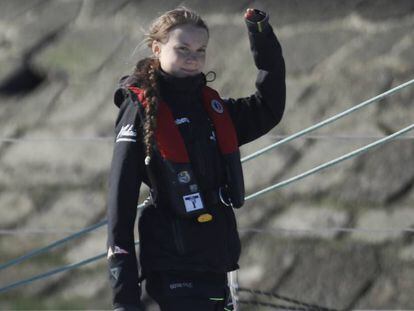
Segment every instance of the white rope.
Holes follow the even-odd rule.
[[[241,233],[245,232],[268,233],[279,233],[283,232],[292,233],[313,233],[330,232],[334,231],[339,232],[350,232],[379,233],[414,233],[414,228],[354,228],[348,227],[310,228],[306,229],[302,228],[287,228],[275,227],[267,229],[253,228],[240,228],[237,230]],[[80,229],[51,229],[0,229],[0,235],[36,235],[59,234],[70,234],[74,233],[79,232]]]
[[[333,232],[354,232],[375,233],[375,234],[382,233],[414,233],[414,228],[360,228],[340,227],[320,228],[302,229],[288,228],[290,229],[284,228],[280,228],[277,227],[273,228],[266,229],[254,228],[238,228],[239,232],[244,232],[267,233],[278,233],[282,232],[295,233],[310,233]]]
[[[57,142],[68,143],[77,142],[82,143],[95,142],[99,142],[112,143],[115,139],[112,137],[92,137],[80,137],[46,138],[33,138],[29,137],[21,138],[8,138],[6,137],[0,138],[0,143],[40,143]],[[378,135],[370,135],[366,134],[352,135],[331,135],[325,134],[327,135],[310,135],[299,137],[296,139],[309,140],[374,140],[383,138],[386,136]],[[287,138],[292,135],[279,135],[267,134],[269,137],[282,140]],[[407,135],[396,138],[396,140],[413,140],[414,136],[410,135]]]

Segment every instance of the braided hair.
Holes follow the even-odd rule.
[[[160,68],[160,62],[156,57],[141,59],[136,65],[135,70],[131,76],[132,80],[144,90],[144,99],[147,104],[145,107],[145,120],[143,126],[143,139],[145,147],[145,164],[149,165],[152,154],[153,147],[155,143],[155,133],[157,126],[157,121],[158,105],[160,98],[159,86],[157,73]],[[197,13],[185,7],[180,7],[166,12],[154,20],[150,26],[149,31],[146,35],[145,42],[150,49],[154,41],[163,42],[168,41],[168,37],[169,31],[176,26],[187,25],[191,25],[205,29],[209,33],[208,27]]]

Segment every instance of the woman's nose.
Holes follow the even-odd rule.
[[[198,60],[197,53],[189,53],[189,55],[188,55],[186,60],[188,61],[186,62],[197,62]]]

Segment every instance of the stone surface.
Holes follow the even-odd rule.
[[[278,284],[279,284],[288,273],[293,270],[298,259],[293,245],[288,239],[284,239],[275,235],[264,233],[257,233],[247,244],[243,243],[243,247],[245,251],[242,256],[240,263],[241,270],[238,274],[238,280],[240,287],[252,289],[259,289],[265,291],[270,291]],[[270,251],[272,256],[264,255]]]
[[[414,224],[414,212],[410,206],[389,211],[379,209],[366,211],[359,216],[355,228],[359,230],[351,234],[351,238],[360,241],[371,243],[383,243],[389,241],[393,241],[404,236],[402,229],[406,229],[411,228]]]
[[[280,236],[287,236],[291,238],[302,238],[313,237],[329,239],[335,238],[335,237],[342,232],[334,229],[346,227],[350,219],[350,215],[345,211],[338,210],[331,206],[322,206],[324,207],[308,205],[294,205],[287,211],[283,213],[274,220],[272,224],[272,227],[280,231]]]
[[[76,191],[67,191],[61,196],[57,194],[50,206],[38,206],[37,209],[36,215],[34,216],[25,223],[25,228],[30,228],[64,230],[80,230],[100,218],[99,216],[104,214],[105,208],[105,202],[101,192],[86,192],[78,190]]]
[[[123,38],[122,33],[118,32],[112,27],[103,27],[99,24],[74,28],[66,34],[63,40],[45,50],[44,52],[37,55],[34,61],[37,66],[41,68],[46,68],[50,71],[62,71],[76,79],[82,76],[93,73],[99,69],[110,55],[116,51]]]
[[[15,11],[14,18],[1,20],[5,23],[6,30],[11,33],[11,44],[7,50],[7,54],[11,56],[16,55],[23,55],[41,49],[45,45],[49,45],[48,39],[50,35],[61,32],[71,22],[75,20],[79,12],[82,2],[78,0],[70,1],[32,1],[30,7],[27,1],[23,8],[18,9],[15,1],[13,5],[8,5],[11,11]]]
[[[286,67],[289,74],[295,75],[312,71],[317,66],[351,40],[358,36],[358,33],[354,31],[340,30],[334,31],[327,29],[316,31],[311,28],[306,32],[293,33],[289,36],[284,36],[282,31],[280,38],[286,63]],[[323,45],[323,49],[319,49],[321,45]]]
[[[336,309],[342,309],[349,305],[354,299],[358,297],[361,291],[375,278],[379,268],[374,250],[359,244],[327,244],[323,246],[309,242],[305,245],[301,244],[296,244],[297,254],[300,259],[289,277],[278,287],[278,293],[302,301]]]
[[[341,112],[413,78],[414,40],[412,34],[414,23],[413,0],[360,0],[204,1],[200,0],[180,1],[39,0],[33,1],[0,1],[0,227],[10,231],[0,235],[0,261],[4,262],[55,241],[104,217],[107,178],[112,154],[113,127],[118,111],[112,102],[113,92],[120,77],[131,72],[139,59],[150,54],[143,41],[148,24],[157,14],[181,4],[194,8],[202,14],[211,29],[206,68],[217,73],[217,79],[209,84],[225,97],[240,98],[254,93],[256,72],[242,15],[246,7],[265,8],[282,45],[287,67],[287,106],[282,122],[265,136],[241,148],[243,156]],[[300,300],[335,308],[390,309],[413,309],[412,233],[397,229],[413,227],[411,207],[414,202],[412,159],[412,139],[403,139],[380,147],[299,181],[246,202],[244,208],[236,211],[243,244],[240,275],[240,284],[247,287],[279,293]],[[412,123],[413,117],[412,101],[414,89],[410,87],[402,91],[244,164],[247,195],[289,178],[365,145]],[[110,305],[110,289],[107,280],[106,262],[102,261],[2,295],[2,308],[15,309],[32,308],[43,309],[107,309]],[[44,255],[0,273],[2,285],[104,252],[106,235],[102,229]],[[39,74],[41,82],[31,88],[20,79],[15,86],[20,92],[11,92],[6,82],[21,72],[23,68]],[[320,229],[341,226],[356,230],[340,232]],[[266,310],[260,307],[243,305],[242,310]],[[150,310],[158,310],[145,295]],[[246,293],[242,297],[252,300],[260,299]],[[140,202],[148,190],[142,186]],[[11,143],[4,138],[17,138]]]
[[[413,270],[412,261],[408,262],[404,260],[399,259],[399,249],[401,245],[400,243],[393,243],[382,249],[380,262],[381,270],[375,283],[374,282],[367,292],[358,302],[355,308],[362,309],[377,309],[408,310],[413,308],[414,304],[414,298],[409,290],[413,285],[413,280],[412,276]]]
[[[31,199],[27,194],[15,191],[5,191],[0,194],[0,205],[4,211],[1,218],[0,223],[0,230],[5,229],[10,226],[18,223],[19,219],[24,218],[34,212],[34,208],[33,203]]]

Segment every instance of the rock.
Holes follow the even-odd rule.
[[[274,219],[271,224],[271,227],[280,232],[279,235],[291,238],[307,238],[312,237],[317,238],[332,239],[342,232],[336,229],[344,228],[350,220],[350,215],[346,211],[342,211],[330,206],[312,206],[299,204],[291,206],[289,209]]]
[[[80,17],[78,20],[80,19],[82,24],[90,22],[94,20],[100,20],[104,21],[109,18],[113,17],[118,12],[131,2],[130,0],[113,1],[107,0],[101,0],[97,1],[93,0],[91,1],[84,1],[82,5],[82,10],[80,13]]]
[[[104,258],[98,262],[94,262],[91,266],[92,268],[85,271],[85,267],[79,269],[79,270],[70,272],[70,277],[62,284],[56,283],[57,288],[53,292],[54,300],[51,296],[49,299],[52,304],[55,300],[65,302],[73,308],[98,309],[107,309],[111,302],[108,280],[108,276],[105,270],[106,268],[106,264]],[[82,283],[82,287],[78,285]],[[101,294],[105,292],[105,296]]]
[[[355,305],[355,309],[373,309],[377,310],[382,309],[387,309],[391,310],[400,309],[398,310],[410,309],[414,304],[414,299],[410,290],[414,284],[412,276],[414,272],[412,265],[412,261],[408,262],[404,260],[402,261],[398,258],[400,254],[398,250],[399,246],[394,243],[382,249],[381,258],[381,270],[378,274],[377,278],[370,288],[369,287],[365,295],[361,297],[357,304]]]
[[[13,192],[9,191],[0,193],[0,206],[2,206],[5,212],[2,215],[0,222],[0,231],[14,224],[18,223],[19,219],[24,219],[34,211],[33,203],[30,197],[25,193],[15,191]]]
[[[356,8],[360,15],[367,19],[377,21],[381,21],[385,19],[396,19],[413,13],[414,9],[414,2],[407,0],[403,0],[395,1],[392,5],[389,1],[383,0],[378,1],[374,0],[368,1],[363,1],[357,4]]]
[[[399,252],[399,259],[408,263],[412,262],[414,259],[414,245],[412,242],[411,244],[402,248]]]
[[[211,27],[210,32],[211,40],[209,44],[207,55],[206,71],[211,70],[217,72],[217,77],[215,81],[211,83],[211,87],[219,89],[223,97],[227,98],[229,97],[236,98],[249,96],[255,92],[255,82],[257,70],[254,64],[254,60],[251,54],[249,45],[248,36],[245,25],[233,25],[216,25]],[[232,61],[230,62],[225,58],[215,56],[228,53],[232,53]],[[235,62],[244,64],[242,66],[232,66]],[[237,83],[234,83],[234,77],[237,77]]]
[[[287,276],[282,284],[277,288],[277,293],[301,301],[329,308],[341,309],[351,304],[375,277],[378,271],[379,267],[374,250],[372,248],[356,243],[331,243],[322,245],[308,240],[295,244],[295,251],[299,259],[293,271]]]
[[[412,156],[414,150],[407,140],[401,140],[395,141],[379,147],[372,151],[359,157],[353,164],[353,168],[349,169],[355,173],[341,183],[335,192],[342,198],[346,198],[351,201],[362,201],[378,203],[384,203],[395,200],[405,195],[407,187],[410,187],[414,178],[414,171],[410,166],[402,165],[398,163],[408,163]],[[396,150],[400,152],[392,152]],[[388,168],[385,170],[381,168]]]
[[[14,18],[7,20],[2,19],[13,34],[11,47],[9,51],[11,57],[17,53],[21,55],[35,52],[44,46],[49,44],[51,39],[53,40],[53,34],[58,34],[71,22],[75,20],[79,12],[82,1],[77,0],[68,2],[66,1],[38,1],[31,3],[30,7],[28,6],[17,8],[17,6],[13,9],[8,5],[11,10],[15,12]]]
[[[257,233],[249,242],[247,246],[244,242],[243,247],[244,251],[240,262],[240,270],[238,273],[238,282],[240,287],[256,290],[261,290],[265,291],[270,290],[282,280],[286,274],[294,268],[297,257],[293,250],[291,242],[279,236],[266,233]],[[267,255],[270,249],[272,256]]]
[[[46,117],[46,112],[52,108],[60,94],[65,87],[61,81],[55,81],[49,84],[43,84],[31,93],[30,96],[14,96],[4,97],[2,103],[2,113],[0,117],[1,122],[0,127],[3,137],[15,137],[20,136],[30,129],[42,122]]]
[[[315,22],[329,22],[329,21],[341,18],[353,12],[359,0],[349,0],[345,2],[336,0],[297,0],[293,1],[289,0],[278,1],[277,3],[271,0],[261,0],[259,1],[255,1],[248,6],[255,7],[269,12],[273,22],[277,25],[294,25]]]
[[[70,130],[61,129],[56,131],[54,134],[56,138],[38,143],[36,141],[18,144],[14,144],[3,158],[4,168],[0,173],[8,178],[8,185],[12,185],[17,183],[21,183],[28,187],[38,186],[40,185],[47,186],[73,184],[77,184],[81,181],[86,184],[94,183],[98,182],[104,174],[105,178],[108,171],[112,154],[112,145],[105,143],[92,143],[64,141],[59,141],[59,137],[65,137],[67,133],[74,133]],[[32,131],[32,138],[39,137],[45,137],[46,132],[43,130]],[[28,170],[33,174],[27,175]],[[89,159],[95,159],[91,162]]]
[[[315,67],[340,49],[344,45],[359,35],[356,31],[342,30],[341,29],[334,31],[330,29],[314,30],[311,28],[301,32],[294,32],[287,36],[281,35],[280,39],[286,63],[287,73],[293,75],[303,74],[307,72],[311,72]],[[324,49],[320,49],[321,45],[323,45]]]
[[[57,192],[50,205],[51,206],[38,206],[36,215],[27,221],[24,228],[64,230],[80,230],[89,225],[96,222],[105,211],[105,196],[100,192],[76,190],[77,191],[65,191],[61,196]]]
[[[92,25],[81,27],[73,27],[60,41],[47,49],[43,52],[36,55],[34,62],[39,68],[48,68],[49,71],[63,71],[74,78],[78,78],[88,74],[92,74],[100,68],[111,55],[112,53],[116,52],[118,47],[121,43],[123,37],[122,33],[111,27],[103,27],[100,25]]]
[[[357,231],[351,234],[351,238],[358,241],[362,241],[366,243],[372,243],[377,244],[396,240],[405,234],[401,229],[407,229],[414,225],[414,211],[409,207],[403,207],[389,211],[383,210],[369,210],[360,214],[355,227]]]
[[[96,256],[99,254],[106,253],[107,249],[106,244],[107,235],[106,237],[106,226],[102,226],[102,227],[88,234],[84,237],[82,241],[77,242],[75,247],[71,249],[66,253],[65,258],[69,263],[77,263],[82,261]],[[95,269],[94,265],[88,265],[83,268],[84,271],[87,270]],[[106,257],[100,261],[104,261]]]
[[[36,7],[40,5],[40,4],[45,1],[39,0],[34,0],[30,2],[28,2],[24,0],[18,0],[10,2],[10,1],[0,3],[0,19],[3,21],[11,21],[20,15],[24,14],[25,13],[34,7]]]
[[[150,53],[143,41],[149,22],[160,13],[180,5],[179,1],[157,1],[61,0],[25,1],[17,0],[0,3],[0,147],[0,224],[9,231],[0,238],[0,258],[3,262],[53,242],[104,217],[107,179],[113,147],[113,126],[119,110],[112,103],[113,92],[121,76],[131,73],[137,61]],[[405,139],[390,143],[282,188],[246,202],[244,208],[236,211],[244,249],[241,260],[240,281],[243,286],[279,293],[303,301],[336,308],[408,308],[412,306],[412,235],[395,229],[412,227],[410,208],[414,201],[411,140]],[[386,1],[356,0],[209,1],[191,0],[184,4],[199,11],[211,28],[206,70],[215,70],[218,79],[208,84],[220,91],[223,97],[240,98],[254,93],[257,70],[254,65],[243,16],[246,7],[262,8],[269,12],[271,22],[281,42],[287,63],[287,106],[282,122],[261,139],[242,147],[243,157],[278,140],[280,136],[293,134],[413,78],[413,2],[409,0]],[[375,104],[244,164],[247,194],[287,179],[358,148],[410,124],[413,118],[411,105],[414,90],[410,87]],[[104,261],[22,287],[2,296],[2,308],[106,309],[110,304],[110,289]],[[104,252],[106,235],[103,228],[72,243],[14,267],[1,275],[5,284]],[[355,233],[321,230],[328,227],[353,226]],[[274,228],[302,229],[297,236]],[[13,76],[15,90],[5,87]],[[243,293],[242,297],[259,300],[255,295]],[[140,202],[148,190],[142,186]],[[243,305],[243,310],[259,310]],[[158,310],[152,303],[148,310]],[[26,82],[30,75],[37,79]],[[19,139],[11,143],[7,138]]]

